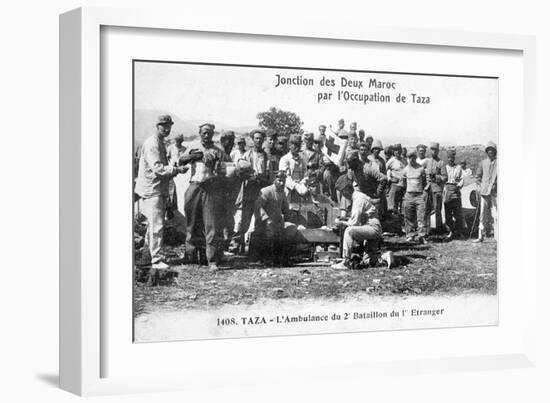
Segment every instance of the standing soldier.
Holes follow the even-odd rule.
[[[383,150],[383,146],[380,140],[377,139],[372,142],[371,154],[369,154],[369,160],[377,164],[380,172],[387,177],[386,161],[380,156],[380,152]],[[381,197],[380,204],[380,215],[382,218],[386,218],[388,208],[387,197],[388,185],[390,185],[389,181],[386,182],[383,193]]]
[[[397,144],[392,147],[393,156],[386,163],[388,180],[391,184],[388,197],[388,212],[396,214],[400,212],[402,202],[405,191],[403,176],[403,170],[405,167],[405,163],[401,157],[402,149],[400,144]]]
[[[242,199],[243,193],[242,188],[246,178],[243,176],[239,175],[239,179],[237,183],[237,189],[235,189],[237,196],[234,203],[234,214],[233,221],[234,223],[233,234],[240,232],[242,217]],[[232,151],[230,155],[231,159],[237,167],[241,166],[245,161],[248,164],[247,158],[249,151],[246,150],[246,136],[240,133],[237,137],[237,148]],[[237,251],[239,248],[234,244],[233,250]]]
[[[424,189],[426,185],[426,176],[424,167],[416,162],[416,151],[412,150],[408,153],[409,163],[403,170],[403,180],[406,191],[403,203],[407,241],[411,241],[416,237],[421,243],[425,243],[425,212]]]
[[[302,142],[301,135],[295,134],[290,137],[290,151],[281,158],[279,164],[279,170],[285,172],[286,176],[285,186],[289,192],[289,205],[291,210],[298,212],[302,202],[302,197],[305,197],[309,192],[306,184],[307,180],[306,175],[307,171],[307,167],[302,157],[300,151]]]
[[[211,271],[217,271],[222,256],[223,246],[221,231],[221,218],[223,201],[222,197],[223,193],[222,180],[218,174],[221,163],[231,161],[224,151],[213,144],[214,125],[207,123],[199,126],[199,132],[201,143],[197,150],[190,150],[188,154],[184,155],[180,161],[191,162],[191,174],[189,186],[185,195],[185,208],[188,224],[187,228],[186,249],[187,260],[200,263],[200,256],[199,252],[204,246],[207,262]]]
[[[247,154],[246,159],[250,164],[252,172],[242,186],[242,213],[240,225],[235,235],[236,241],[240,246],[241,253],[244,249],[245,241],[245,236],[250,226],[251,220],[254,214],[254,207],[260,191],[263,187],[268,186],[270,173],[269,168],[268,158],[263,148],[265,132],[258,129],[251,132],[251,136],[253,140],[253,147]]]
[[[169,165],[174,166],[178,166],[179,161],[180,157],[184,154],[187,149],[183,144],[184,138],[183,134],[180,134],[175,137],[174,143],[168,147],[167,154]],[[167,208],[173,211],[178,210],[178,200],[182,201],[184,197],[184,193],[181,186],[177,186],[176,181],[176,177],[169,181],[169,195],[168,204]],[[188,167],[182,167],[183,172],[182,173],[187,171]],[[185,231],[185,223],[183,226]],[[170,217],[170,214],[167,215]]]
[[[444,169],[446,173],[447,178],[443,193],[443,198],[445,209],[445,222],[449,232],[446,239],[451,239],[456,235],[460,238],[463,234],[463,219],[461,197],[461,189],[463,185],[462,167],[455,163],[456,151],[453,149],[447,151],[447,156],[448,162]]]
[[[185,172],[186,167],[177,167],[169,165],[164,140],[169,136],[173,122],[170,115],[160,115],[156,123],[157,133],[145,140],[141,149],[135,191],[143,200],[143,213],[147,219],[147,233],[146,238],[151,257],[152,269],[161,270],[169,267],[164,261],[160,253],[163,241],[163,233],[166,208],[170,180],[179,173]]]
[[[439,143],[435,142],[430,143],[431,157],[426,160],[427,191],[428,195],[426,209],[426,226],[428,233],[431,225],[431,211],[434,210],[435,218],[435,229],[436,233],[441,233],[443,230],[442,211],[442,194],[444,186],[447,180],[447,176],[446,169],[444,169],[445,164],[439,156]]]
[[[222,223],[222,228],[224,244],[224,250],[227,250],[233,236],[234,223],[235,205],[240,186],[240,179],[236,176],[234,177],[225,179],[221,184],[222,188],[224,204],[226,206],[226,210],[221,217]],[[234,131],[229,130],[225,130],[221,132],[220,143],[223,150],[227,156],[231,155],[235,141],[235,135]]]
[[[320,125],[318,128],[320,138],[323,146],[326,139],[326,126],[324,125]]]
[[[495,143],[490,141],[485,150],[488,157],[481,162],[476,173],[476,180],[481,198],[479,226],[479,231],[478,238],[473,242],[482,242],[487,234],[485,229],[490,215],[493,220],[493,226],[495,239],[498,239],[498,227],[497,222],[498,218],[497,183],[497,172],[498,168],[497,159],[497,147]]]
[[[301,152],[303,161],[307,169],[305,177],[308,179],[308,185],[318,190],[320,186],[319,185],[322,179],[322,173],[321,169],[322,161],[322,153],[318,151],[320,141],[320,137],[315,138],[314,134],[310,132],[305,132],[304,137],[305,149]]]
[[[280,156],[276,149],[277,137],[277,132],[273,129],[268,129],[266,132],[266,139],[264,145],[264,150],[268,158],[270,176],[269,180],[271,184],[274,179],[274,173],[278,170],[278,166],[281,155]]]
[[[348,131],[345,130],[345,122],[343,118],[340,118],[338,122],[338,129],[335,131],[333,130],[332,125],[329,126],[332,132],[342,139],[347,139],[349,135]]]

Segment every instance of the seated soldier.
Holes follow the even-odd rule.
[[[276,265],[288,265],[297,233],[297,228],[294,224],[284,221],[288,218],[289,212],[289,205],[285,193],[285,187],[286,175],[285,171],[277,171],[272,185],[262,188],[259,196],[256,202],[255,213],[255,224],[254,231],[251,237],[250,251],[252,256],[258,258],[262,257]]]
[[[354,245],[362,246],[366,243],[366,247],[364,251],[366,256],[358,258],[360,265],[373,266],[384,263],[390,268],[393,263],[393,254],[390,250],[381,255],[379,250],[382,237],[382,228],[378,216],[378,211],[368,196],[361,192],[353,189],[351,182],[342,189],[342,193],[348,198],[352,198],[352,203],[351,216],[347,222],[342,221],[340,224],[346,226],[343,237],[342,247],[343,249],[343,261],[337,264],[331,266],[333,269],[342,270],[350,269],[359,266],[353,263],[354,258],[353,253]]]

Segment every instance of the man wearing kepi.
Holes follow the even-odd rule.
[[[135,191],[142,199],[143,213],[146,217],[148,222],[146,239],[151,256],[152,268],[158,270],[169,268],[160,253],[163,241],[163,232],[170,181],[176,174],[185,172],[187,167],[169,165],[164,140],[169,136],[173,122],[170,115],[160,115],[156,123],[157,133],[145,140],[141,149]]]
[[[264,187],[269,185],[270,167],[267,155],[262,147],[265,136],[265,132],[259,129],[255,129],[250,134],[253,141],[254,147],[250,150],[245,158],[250,164],[252,171],[243,185],[242,190],[242,213],[240,225],[236,234],[236,240],[240,247],[240,251],[244,250],[245,235],[249,229],[254,212],[255,203],[259,195],[260,190]]]
[[[389,180],[391,184],[388,197],[388,211],[398,214],[401,207],[403,197],[405,190],[403,180],[403,170],[406,164],[401,156],[402,150],[401,144],[397,144],[392,147],[393,156],[386,163],[388,180]]]
[[[461,189],[463,185],[463,176],[461,166],[455,163],[456,153],[454,149],[447,150],[447,156],[448,162],[445,168],[447,179],[443,193],[443,200],[445,208],[445,222],[449,232],[447,236],[449,240],[455,237],[462,237],[463,227],[463,221],[461,197]]]
[[[497,173],[498,169],[497,158],[497,147],[495,143],[490,140],[485,150],[487,158],[482,161],[478,167],[476,174],[476,181],[479,188],[479,193],[481,197],[479,227],[479,231],[478,238],[473,242],[482,242],[487,234],[486,226],[490,216],[493,220],[494,237],[498,240],[498,227],[497,222],[498,218],[497,183]]]
[[[403,169],[403,179],[406,191],[403,202],[403,208],[404,212],[407,241],[411,241],[417,238],[421,243],[425,243],[425,208],[424,189],[426,186],[426,179],[425,168],[417,162],[417,156],[415,150],[410,150],[407,155],[410,163]]]
[[[443,187],[447,180],[446,170],[444,169],[445,163],[439,156],[439,143],[433,142],[430,143],[431,157],[426,160],[425,164],[427,183],[428,181],[427,188],[428,195],[425,215],[426,217],[426,228],[428,232],[431,225],[431,211],[434,210],[435,216],[435,229],[436,233],[441,233],[443,230],[442,211],[442,195]]]
[[[180,164],[191,162],[191,174],[189,186],[185,195],[185,211],[188,218],[186,245],[186,257],[191,262],[200,263],[199,250],[205,247],[206,257],[211,271],[216,271],[222,254],[223,244],[221,230],[222,197],[223,188],[221,184],[223,180],[218,173],[222,162],[231,162],[230,158],[220,149],[213,144],[214,124],[205,123],[199,127],[199,133],[201,140],[201,144],[198,149],[190,150],[180,160]]]

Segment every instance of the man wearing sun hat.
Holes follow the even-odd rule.
[[[138,174],[136,179],[135,192],[142,198],[142,212],[147,219],[147,230],[146,241],[151,257],[152,269],[160,270],[169,268],[160,253],[163,242],[163,233],[166,210],[168,200],[170,180],[179,173],[185,172],[188,167],[170,165],[168,159],[164,141],[170,134],[173,123],[171,115],[160,115],[156,122],[156,134],[146,139],[143,144],[139,160]]]
[[[490,216],[493,220],[493,226],[495,239],[498,239],[498,217],[497,178],[498,167],[497,158],[497,147],[496,143],[489,141],[485,149],[487,156],[479,165],[476,174],[476,182],[479,188],[480,200],[480,207],[479,230],[478,238],[473,242],[482,242],[485,238],[487,234],[486,228]]]

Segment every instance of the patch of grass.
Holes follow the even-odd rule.
[[[424,245],[408,243],[402,238],[394,237],[385,239],[384,249],[393,250],[396,258],[396,267],[389,270],[379,267],[362,270],[336,271],[325,265],[310,264],[279,268],[268,268],[239,257],[231,259],[223,270],[211,274],[205,266],[191,265],[182,265],[179,259],[182,254],[182,247],[166,248],[165,253],[173,265],[172,269],[177,275],[176,280],[161,281],[159,286],[148,286],[139,280],[135,284],[135,314],[164,310],[206,309],[223,305],[253,304],[260,299],[291,299],[347,298],[362,293],[382,296],[389,295],[431,295],[435,294],[452,295],[467,293],[497,294],[497,244],[493,239],[481,244],[474,244],[470,241],[454,240],[450,242],[435,242]],[[142,273],[137,269],[136,278],[143,278]]]

